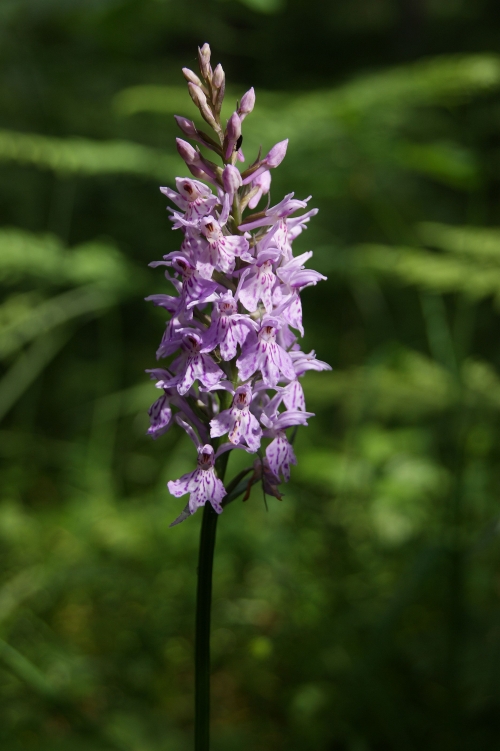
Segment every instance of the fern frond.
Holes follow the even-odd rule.
[[[414,285],[431,291],[443,293],[452,292],[459,292],[473,299],[481,299],[492,295],[500,297],[500,268],[471,262],[465,259],[455,258],[423,250],[407,247],[393,247],[381,245],[363,245],[354,250],[353,266],[360,270],[369,271],[391,277],[404,284]]]
[[[438,413],[453,407],[461,400],[472,401],[500,411],[500,377],[489,363],[473,359],[467,359],[460,370],[464,389],[460,389],[452,374],[444,367],[419,352],[408,350],[400,351],[395,362],[360,367],[345,371],[333,371],[326,374],[308,373],[304,380],[304,387],[308,403],[316,410],[332,405],[338,405],[352,414],[377,417],[383,419],[404,416],[404,420],[417,419],[429,414]]]
[[[427,245],[454,253],[475,257],[479,260],[500,261],[500,230],[488,227],[453,226],[432,222],[421,222],[417,228],[419,234]]]
[[[0,229],[0,282],[13,283],[24,277],[34,277],[53,284],[69,283],[78,285],[91,283],[114,288],[126,288],[136,277],[136,272],[132,273],[129,265],[117,249],[108,244],[97,242],[90,242],[67,249],[54,234],[35,234],[16,228]]]
[[[21,348],[27,343],[47,333],[64,323],[90,313],[99,313],[111,307],[117,301],[115,296],[93,286],[89,286],[69,291],[35,305],[29,305],[25,295],[22,296],[23,300],[10,299],[0,307],[0,319],[10,319],[8,323],[0,326],[0,358],[5,358]],[[17,309],[17,317],[12,316],[12,307]]]
[[[79,137],[58,138],[29,133],[20,133],[0,129],[0,161],[16,163],[54,171],[63,174],[73,174],[92,175],[116,173],[126,173],[164,180],[172,180],[175,175],[178,161],[175,157],[160,150],[126,141],[95,141]]]

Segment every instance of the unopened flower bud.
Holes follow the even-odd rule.
[[[178,152],[181,157],[188,165],[195,164],[198,160],[199,155],[197,151],[187,142],[182,139],[178,138],[176,140],[176,144]]]
[[[207,175],[206,174],[203,170],[198,167],[197,167],[192,164],[187,164],[189,170],[193,176],[199,179],[207,179]]]
[[[242,181],[240,171],[235,166],[228,164],[224,169],[222,173],[222,181],[225,192],[229,194],[234,195],[234,194],[242,184]]]
[[[205,95],[200,87],[194,83],[190,82],[188,86],[189,93],[195,105],[200,109],[203,104],[207,105],[207,100]]]
[[[205,43],[201,48],[198,48],[198,57],[200,69],[202,75],[205,80],[210,80],[212,73],[210,64],[211,50],[209,44]]]
[[[198,132],[193,122],[181,116],[175,115],[174,116],[177,124],[183,133],[189,137],[194,138],[198,138]]]
[[[200,87],[202,86],[202,83],[198,76],[191,70],[190,69],[185,67],[186,68],[182,68],[182,72],[184,76],[187,81],[196,85]]]
[[[264,159],[263,161],[266,163],[268,168],[274,168],[278,166],[283,160],[286,154],[288,143],[288,139],[287,139],[278,143],[274,146],[272,148]]]
[[[217,122],[211,110],[206,97],[204,93],[200,87],[192,83],[188,83],[188,87],[191,98],[200,111],[200,113],[205,120],[212,128],[218,132],[220,131],[220,127]]]
[[[225,158],[229,160],[241,135],[241,121],[236,111],[231,116],[227,124],[226,133],[227,144],[225,148]]]
[[[247,114],[250,114],[253,110],[255,103],[255,93],[253,87],[245,93],[242,97],[238,110],[238,114],[241,120],[245,118]]]
[[[224,81],[225,79],[225,74],[221,64],[218,64],[213,72],[212,85],[215,89],[219,89]]]

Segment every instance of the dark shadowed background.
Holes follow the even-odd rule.
[[[500,451],[500,179],[500,4],[491,0],[3,0],[0,4],[0,563],[0,746],[8,751],[191,751],[192,735],[194,597],[200,514],[172,530],[167,527],[185,503],[168,495],[166,482],[193,468],[194,449],[177,428],[156,442],[146,439],[147,409],[158,395],[143,370],[153,366],[165,316],[142,301],[146,295],[167,290],[161,272],[146,265],[177,246],[159,188],[185,172],[174,147],[174,113],[195,117],[179,68],[195,66],[196,46],[208,40],[227,74],[230,104],[253,84],[257,90],[257,107],[244,123],[246,159],[289,136],[289,155],[273,176],[272,203],[292,191],[321,210],[296,244],[296,253],[314,249],[311,265],[330,278],[304,294],[306,348],[333,365],[332,373],[309,373],[304,380],[309,409],[317,415],[297,438],[298,462],[282,503],[254,491],[249,502],[231,504],[220,520],[215,572],[213,635],[213,751],[479,751],[497,748],[500,741]]]

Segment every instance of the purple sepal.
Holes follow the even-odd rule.
[[[270,468],[273,474],[278,478],[282,476],[284,481],[288,482],[290,478],[290,466],[298,464],[296,458],[292,445],[288,441],[284,432],[279,431],[274,440],[270,443],[266,449],[266,457]]]
[[[148,411],[150,418],[150,426],[147,432],[153,439],[155,439],[167,432],[172,424],[172,410],[170,406],[170,399],[167,394],[163,394],[159,399],[155,401]]]

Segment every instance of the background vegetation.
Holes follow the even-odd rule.
[[[146,440],[147,410],[156,393],[145,376],[163,329],[162,312],[143,303],[143,296],[163,290],[161,274],[146,265],[177,246],[157,185],[170,183],[183,167],[174,150],[173,113],[194,115],[179,69],[194,64],[196,45],[207,40],[226,70],[233,100],[251,85],[257,88],[257,111],[245,121],[245,152],[290,136],[288,157],[273,177],[273,202],[292,190],[321,208],[297,249],[316,251],[313,265],[330,279],[305,294],[306,346],[334,366],[333,372],[306,376],[308,404],[318,415],[298,436],[299,463],[282,504],[271,498],[268,513],[259,494],[230,506],[221,519],[216,559],[214,617],[214,751],[342,751],[460,751],[496,748],[500,734],[499,465],[500,360],[498,333],[500,297],[500,56],[500,7],[492,0],[307,0],[3,0],[0,4],[0,356],[3,368],[0,383],[0,744],[5,751],[187,751],[192,748],[193,626],[198,517],[169,531],[167,527],[184,505],[168,495],[166,482],[192,466],[193,449],[177,430],[154,443]]]

